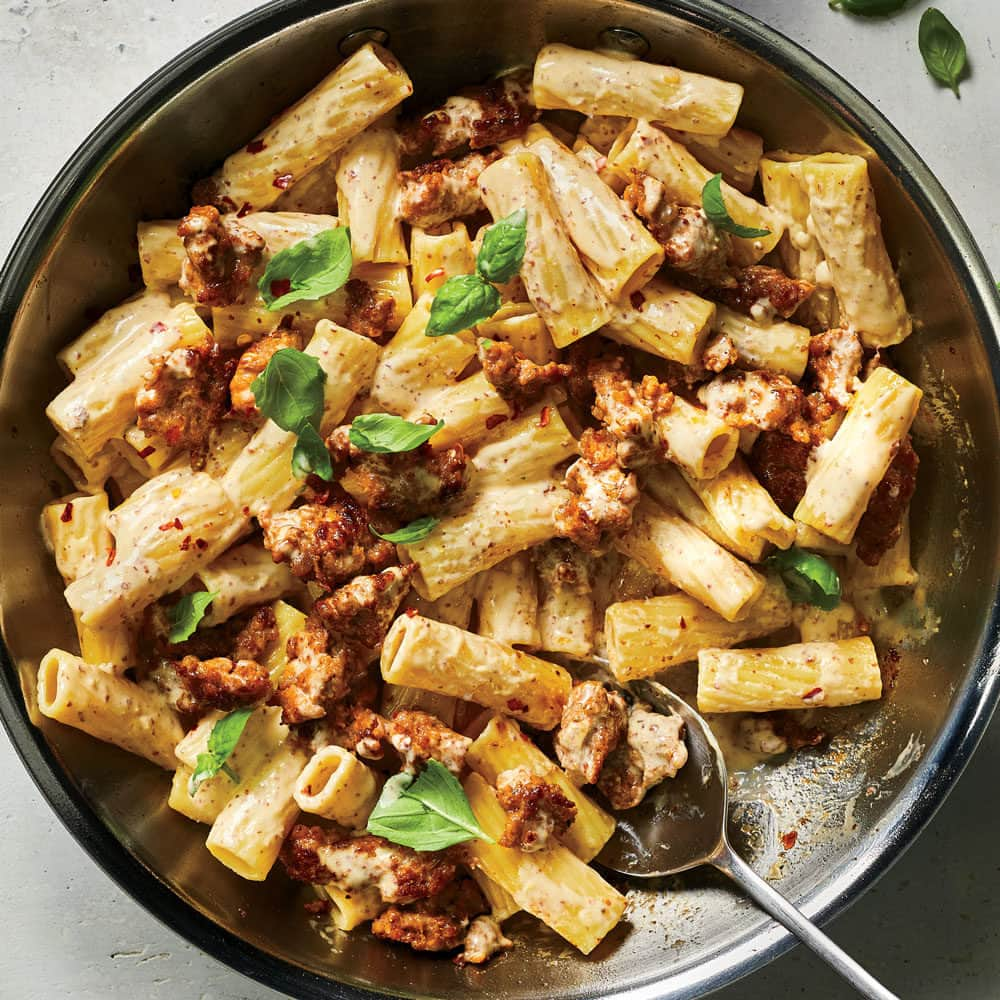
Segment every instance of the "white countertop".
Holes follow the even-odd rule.
[[[0,736],[0,915],[4,939],[0,949],[0,998],[15,1000],[160,1000],[272,1000],[280,995],[253,983],[204,955],[157,922],[115,886],[78,847],[41,798],[4,737]],[[103,0],[5,0],[0,12],[0,135],[0,256],[4,255],[43,188],[96,122],[144,78],[189,44],[257,4],[243,0]],[[956,790],[913,848],[877,886],[829,928],[837,940],[904,998],[975,1000],[1000,996],[1000,797],[992,762],[1000,758],[1000,728],[994,725]],[[937,174],[967,220],[990,264],[1000,274],[1000,209],[995,195],[1000,143],[1000,21],[995,0],[937,0],[967,39],[973,76],[962,84],[961,102],[926,78],[915,40],[922,0],[891,21],[865,21],[829,11],[826,0],[731,0],[737,6],[774,26],[836,68],[886,114]],[[847,998],[850,991],[800,947],[761,972],[717,995],[725,1000],[770,1000],[808,994],[811,1000]]]

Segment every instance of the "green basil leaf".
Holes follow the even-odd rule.
[[[829,0],[830,9],[842,9],[851,14],[869,17],[886,16],[900,11],[909,0]]]
[[[236,747],[254,708],[242,708],[233,712],[216,722],[210,735],[207,746],[207,752],[198,755],[193,773],[189,783],[189,793],[194,796],[203,782],[215,776],[221,770],[235,783],[239,782],[239,776],[230,768],[226,762]]]
[[[494,842],[480,827],[460,783],[443,765],[431,758],[419,777],[412,781],[409,775],[401,774],[389,779],[368,821],[367,832],[418,851],[436,851],[474,839]]]
[[[837,573],[825,558],[792,545],[790,549],[772,554],[766,562],[777,570],[785,585],[791,600],[796,603],[807,603],[828,611],[834,610],[841,601],[841,583]]]
[[[414,423],[397,416],[385,413],[360,414],[352,423],[348,434],[350,443],[361,450],[371,453],[399,453],[412,451],[424,444],[439,430],[444,426],[444,421],[439,420],[435,425]]]
[[[326,375],[316,358],[292,348],[282,348],[271,357],[265,369],[253,382],[251,388],[260,412],[284,430],[297,433],[303,424],[318,425],[323,410]]]
[[[958,98],[959,95],[959,81],[966,67],[967,61],[965,43],[960,33],[942,12],[938,8],[930,7],[924,11],[919,24],[918,40],[919,48],[928,72],[938,81],[950,87]]]
[[[432,337],[461,332],[492,316],[500,308],[501,300],[499,292],[478,274],[453,276],[444,283],[436,294],[431,307],[429,319],[425,331],[426,335]]]
[[[526,242],[526,210],[521,208],[494,223],[486,230],[477,259],[477,269],[480,275],[489,282],[504,284],[510,281],[519,271],[524,258]]]
[[[185,595],[168,611],[168,619],[170,627],[168,640],[172,645],[187,640],[197,628],[211,602],[219,596],[218,592],[199,591]]]
[[[374,528],[369,526],[372,533],[378,537],[396,544],[409,544],[417,542],[427,537],[438,524],[440,519],[432,516],[425,516],[411,522],[397,531],[382,535]]]
[[[292,453],[292,471],[295,476],[304,478],[311,473],[327,481],[333,480],[333,469],[329,453],[322,438],[311,423],[305,423],[298,429],[298,437]]]
[[[721,188],[722,174],[717,173],[705,183],[702,192],[702,205],[704,213],[709,220],[717,229],[741,238],[753,239],[765,237],[771,235],[769,230],[742,226],[734,221],[730,216],[725,204]]]
[[[353,265],[349,227],[336,227],[301,241],[274,255],[269,261],[258,283],[258,288],[269,311],[275,311],[299,300],[315,300],[331,294],[341,288],[348,280]]]

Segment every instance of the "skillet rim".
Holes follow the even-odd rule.
[[[939,221],[937,237],[966,294],[989,359],[995,397],[1000,401],[1000,297],[981,252],[949,196],[917,153],[882,114],[848,82],[801,46],[749,15],[716,0],[633,0],[636,5],[675,16],[720,35],[767,61],[831,108],[877,153],[925,218]],[[69,832],[99,866],[143,908],[195,946],[257,982],[307,1000],[365,1000],[388,995],[337,982],[254,947],[197,911],[119,842],[78,791],[28,717],[10,652],[0,637],[0,716],[13,746],[40,791]],[[352,5],[350,0],[276,0],[235,19],[190,46],[149,77],[111,111],[74,152],[41,197],[15,241],[0,272],[0,353],[4,353],[19,305],[66,218],[119,145],[177,93],[229,57],[283,29],[314,16]],[[976,657],[956,696],[941,731],[890,808],[869,852],[845,866],[833,880],[797,903],[808,916],[822,924],[842,912],[888,870],[932,818],[968,763],[1000,698],[1000,596],[995,594]],[[795,938],[776,925],[753,936],[744,935],[721,955],[658,984],[654,981],[607,996],[623,1000],[680,1000],[713,992],[770,962],[793,946]]]

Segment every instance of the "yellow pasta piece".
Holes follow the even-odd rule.
[[[626,905],[626,898],[600,877],[597,872],[562,845],[554,844],[540,851],[529,853],[476,840],[466,847],[472,864],[509,892],[519,906],[545,923],[585,954],[589,954],[620,920]],[[464,787],[477,820],[484,831],[496,840],[502,833],[506,815],[486,781],[479,774],[471,774],[465,780]]]
[[[426,293],[435,294],[450,276],[474,273],[475,269],[475,256],[465,223],[457,221],[452,223],[449,232],[431,233],[415,226],[411,228],[409,253],[412,267],[412,283],[414,299],[418,299]]]
[[[473,581],[478,612],[478,633],[510,646],[520,646],[530,649],[539,648],[540,640],[538,621],[539,600],[538,589],[530,556],[523,551],[478,575]]]
[[[570,675],[561,667],[473,633],[419,616],[401,615],[387,634],[381,657],[382,677],[389,683],[424,689],[469,700],[486,707],[510,714],[537,728],[552,729],[558,724],[572,684]]]
[[[750,639],[761,638],[789,625],[792,620],[792,607],[783,585],[778,580],[769,580],[761,594],[753,601],[742,620],[730,623],[688,595],[681,593],[611,604],[605,614],[605,631],[608,663],[617,680],[623,683],[640,678],[649,677],[667,668],[694,660],[703,647],[727,648]]]
[[[701,712],[763,712],[776,710],[847,706],[882,697],[882,681],[875,649],[870,637],[861,637],[831,642],[813,642],[768,649],[702,649],[698,656],[698,707]]]
[[[280,114],[244,148],[230,155],[210,180],[215,200],[230,203],[235,211],[246,204],[259,211],[272,205],[284,191],[309,174],[363,130],[412,94],[413,86],[405,71],[392,54],[381,46],[369,43],[354,53],[300,100]]]
[[[705,167],[713,173],[721,173],[726,181],[739,191],[749,195],[754,186],[760,161],[763,154],[763,140],[761,136],[747,129],[733,127],[723,136],[706,136],[680,130],[668,129],[670,136],[685,145]]]
[[[522,767],[556,787],[577,806],[577,811],[573,823],[560,839],[562,843],[585,862],[593,860],[614,833],[616,820],[589,798],[573,784],[563,770],[538,749],[532,741],[525,737],[517,723],[500,715],[495,715],[469,749],[466,756],[467,765],[495,786],[499,775],[506,770]]]
[[[295,801],[303,811],[322,816],[350,829],[363,829],[379,795],[380,785],[373,771],[352,753],[342,747],[330,745],[322,748],[313,755],[299,776],[294,791]]]
[[[798,382],[804,373],[808,362],[810,331],[805,327],[795,323],[776,320],[769,323],[759,322],[719,304],[713,317],[712,328],[714,332],[729,337],[737,351],[738,357],[737,366],[749,370],[767,370],[786,375],[792,381]]]

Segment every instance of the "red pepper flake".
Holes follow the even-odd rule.
[[[630,294],[630,302],[634,309],[639,310],[644,304],[646,300],[641,291],[636,291]]]
[[[329,899],[317,899],[304,903],[303,907],[306,912],[312,916],[317,917],[325,916],[331,912],[332,904]]]
[[[60,515],[60,521],[63,523],[68,523],[72,521],[73,513],[73,502],[67,502],[64,507]]]
[[[506,421],[509,418],[503,414],[492,414],[486,418],[485,424],[486,430],[491,430]]]
[[[115,560],[116,554],[116,546],[114,541],[108,551],[106,559],[106,566],[111,566]]]
[[[181,551],[188,551],[190,547],[192,540],[191,536],[187,535],[181,542],[179,547]]]
[[[279,298],[287,294],[291,289],[291,281],[287,278],[280,278],[272,281],[270,285],[270,291],[273,298]]]
[[[798,834],[798,830],[792,830],[781,835],[781,842],[785,852],[790,850],[796,845]]]
[[[252,205],[248,202],[244,202],[236,214],[238,218],[242,218],[249,214],[253,211]]]
[[[250,508],[247,506],[243,506],[242,511],[243,516],[249,516],[250,514]]]
[[[686,620],[682,617],[680,617],[679,622],[679,626],[681,630],[686,630],[687,626]]]
[[[160,525],[158,531],[165,531],[173,529],[179,530],[183,528],[183,525],[179,518],[176,518],[171,521]]]
[[[425,282],[429,282],[437,278],[442,277],[446,274],[446,269],[443,267],[439,267],[429,272],[425,277]]]
[[[507,708],[513,712],[523,712],[528,710],[528,705],[516,697],[507,700]]]
[[[808,700],[824,693],[822,687],[816,687],[802,695],[802,700]]]
[[[152,334],[157,334],[162,332],[167,329],[166,325],[161,321],[155,321],[150,327],[149,332]]]
[[[542,408],[538,424],[539,428],[544,428],[549,425],[551,416],[551,408],[547,405]]]
[[[287,190],[293,183],[294,179],[294,175],[290,173],[285,173],[275,177],[273,181],[273,186],[281,190]]]
[[[146,459],[156,451],[155,446],[148,445],[142,449],[138,452],[138,457],[142,459]]]
[[[416,608],[411,606],[406,608],[404,612],[406,616],[412,618],[417,616],[419,612]]]
[[[247,153],[254,154],[259,153],[266,148],[266,144],[261,139],[255,139],[246,145],[245,150]]]
[[[206,540],[202,538],[199,538],[194,541],[196,546],[199,550],[203,550],[207,548],[208,544]]]
[[[237,207],[234,201],[228,196],[222,196],[218,201],[219,206],[231,212],[236,212]]]

